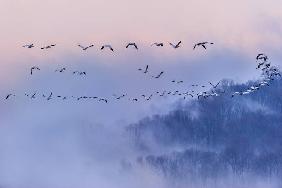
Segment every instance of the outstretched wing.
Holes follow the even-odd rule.
[[[179,41],[176,46],[178,46],[179,47],[181,43],[181,41]]]

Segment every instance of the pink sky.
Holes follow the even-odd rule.
[[[214,40],[220,40],[227,44],[232,44],[245,47],[251,47],[263,43],[267,40],[279,42],[282,41],[281,34],[282,28],[281,24],[282,14],[281,10],[282,4],[280,0],[239,0],[235,1],[217,0],[212,1],[208,0],[144,0],[140,1],[134,0],[47,0],[7,0],[1,2],[0,12],[1,32],[1,46],[7,46],[14,47],[30,41],[42,44],[55,41],[73,44],[74,43],[88,41],[95,41],[99,42],[106,41],[140,40],[151,43],[152,40],[176,40],[181,39],[189,42],[193,42],[210,38]]]
[[[10,77],[4,67],[9,67],[16,75],[19,68],[25,62],[33,63],[48,59],[55,59],[69,53],[80,53],[75,46],[79,43],[86,44],[94,42],[96,50],[93,54],[98,53],[97,48],[104,43],[111,43],[118,49],[124,48],[125,43],[129,41],[135,41],[147,47],[145,52],[152,53],[155,57],[159,56],[160,51],[154,52],[148,47],[152,42],[159,41],[169,42],[183,40],[183,48],[177,51],[178,55],[192,55],[192,47],[195,42],[209,40],[215,42],[217,51],[228,48],[237,51],[242,51],[252,57],[259,52],[266,52],[270,55],[282,48],[282,13],[281,9],[282,4],[281,0],[239,0],[235,1],[219,0],[153,0],[118,0],[32,0],[2,0],[0,8],[0,21],[1,25],[0,64],[2,68],[0,80]],[[38,50],[28,51],[20,46],[29,43],[35,43],[38,47],[55,42],[60,45],[55,50],[47,55]],[[165,48],[161,53],[166,55],[177,54],[169,48]]]

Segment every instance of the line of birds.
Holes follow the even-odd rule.
[[[276,78],[274,77],[282,77],[278,68],[274,66],[271,66],[271,62],[267,61],[269,60],[268,56],[263,53],[259,53],[256,57],[257,65],[256,69],[258,69],[262,71],[262,75],[264,76],[263,80],[258,83],[257,84],[250,87],[245,90],[240,91],[236,91],[232,94],[232,98],[233,97],[237,95],[241,96],[243,95],[247,95],[257,91],[262,87],[266,86],[270,86],[271,82],[272,81]]]
[[[201,47],[206,50],[208,45],[212,45],[215,43],[211,42],[200,42],[195,44],[194,43],[193,50],[194,50],[199,47]],[[138,50],[140,50],[139,49],[138,45],[134,42],[128,42],[125,47],[126,49],[131,47],[132,48]],[[172,43],[170,42],[168,43],[172,48],[177,49],[181,47],[182,41],[180,41],[176,43]],[[76,45],[83,50],[84,51],[85,51],[95,46],[93,45],[95,44],[91,44],[86,46],[80,44]],[[105,44],[101,46],[100,50],[108,49],[114,52],[114,48],[109,44]],[[163,47],[165,44],[162,42],[156,42],[150,45],[153,47],[153,46],[158,47]],[[56,44],[52,44],[50,45],[49,45],[41,47],[39,48],[43,50],[50,49],[56,46]],[[32,43],[33,44],[27,44],[22,46],[22,47],[30,49],[35,47],[36,46]]]
[[[41,69],[37,66],[32,66],[30,69],[30,74],[33,75],[35,71],[40,71]],[[86,71],[73,71],[72,74],[75,75],[86,76]],[[65,67],[57,69],[53,72],[55,72],[62,73],[66,71],[68,69]]]
[[[262,75],[264,76],[263,80],[252,86],[251,86],[245,90],[238,91],[234,91],[231,95],[231,97],[246,95],[250,94],[257,91],[262,87],[266,86],[270,86],[272,80],[273,80],[277,77],[281,77],[280,70],[276,67],[270,64],[268,56],[262,53],[261,53],[256,56],[257,65],[256,69],[262,70]],[[221,83],[220,81],[216,83],[208,82],[211,87],[206,91],[202,91],[197,93],[195,90],[186,91],[182,92],[178,90],[172,91],[158,91],[154,93],[147,95],[143,94],[138,97],[133,98],[129,97],[127,99],[131,101],[135,101],[136,102],[142,99],[146,101],[150,101],[154,96],[166,97],[164,96],[181,96],[184,100],[188,97],[194,98],[201,99],[201,98],[206,99],[210,97],[217,97],[226,92],[218,89]],[[76,99],[78,101],[85,99],[96,99],[100,102],[108,103],[111,100],[108,98],[93,96],[70,96],[54,95],[52,91],[49,95],[42,94],[42,97],[49,101],[50,100],[55,98],[59,98],[63,100],[66,100],[70,98]],[[41,95],[37,92],[30,94],[25,93],[25,97],[29,97],[32,99],[38,98]],[[127,94],[120,94],[122,95],[113,94],[112,97],[116,100],[120,100],[127,97]],[[149,74],[149,65],[146,65],[146,67],[137,69],[144,74]],[[152,75],[150,76],[157,79],[164,75],[164,71],[162,71],[156,75]],[[33,75],[34,71],[42,70],[38,67],[34,65],[31,69],[31,75]],[[208,86],[196,84],[192,84],[191,87],[205,88]],[[11,93],[5,96],[6,101],[7,100],[13,97],[16,97],[16,95]],[[170,82],[178,84],[184,83],[184,80],[173,80]],[[55,70],[55,72],[61,72],[67,71],[65,67]],[[73,74],[86,75],[86,72],[74,71]]]

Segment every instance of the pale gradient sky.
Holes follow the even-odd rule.
[[[0,82],[2,92],[13,91],[26,86],[27,90],[33,83],[28,75],[30,66],[37,65],[45,69],[43,82],[58,88],[62,87],[52,83],[48,77],[52,77],[52,70],[64,65],[72,69],[85,69],[94,77],[82,82],[86,88],[95,78],[101,82],[102,78],[107,81],[102,88],[98,81],[96,85],[109,95],[114,92],[113,88],[120,89],[114,85],[118,81],[123,84],[124,90],[131,89],[133,93],[140,86],[153,88],[157,86],[153,83],[142,82],[136,78],[136,69],[149,63],[156,72],[165,70],[168,79],[158,86],[164,86],[169,79],[174,79],[174,75],[182,79],[192,82],[205,82],[209,80],[215,81],[224,78],[230,78],[241,82],[250,79],[254,79],[257,75],[254,58],[258,52],[264,52],[269,55],[273,64],[280,65],[282,42],[282,14],[281,10],[282,2],[278,0],[240,0],[236,1],[216,0],[212,1],[204,0],[153,0],[136,1],[132,0],[50,0],[46,1],[36,0],[1,0],[0,13],[1,33],[0,56]],[[151,48],[150,44],[156,41],[173,42],[183,40],[183,47],[177,50],[166,46],[162,49]],[[206,53],[201,50],[193,51],[192,47],[195,42],[207,40],[211,41],[216,43]],[[38,47],[55,42],[57,47],[48,51],[43,51],[37,48],[25,49],[20,46],[29,43],[33,43]],[[104,43],[112,43],[117,53],[99,52],[99,47]],[[131,50],[125,50],[124,45],[129,41],[136,41],[141,49],[138,53]],[[94,48],[84,53],[75,45],[79,43],[86,44],[94,43]],[[72,81],[65,80],[64,86],[72,85]]]
[[[126,93],[133,97],[164,90],[183,90],[189,88],[192,83],[207,85],[209,81],[215,82],[224,78],[229,78],[239,82],[259,78],[255,60],[257,53],[264,52],[268,54],[273,65],[282,66],[282,21],[282,0],[131,0],[0,0],[0,136],[0,186],[15,187],[50,187],[54,188],[91,187],[149,187],[167,188],[157,175],[144,169],[139,169],[120,175],[120,160],[126,159],[133,161],[136,154],[123,132],[125,126],[142,118],[154,114],[166,113],[175,107],[177,98],[156,98],[149,102],[132,103],[126,100],[118,102],[112,101],[108,104],[84,101],[78,102],[74,100],[63,102],[59,100],[47,101],[41,98],[31,99],[24,97],[24,92],[32,93],[36,92],[48,94],[52,91],[59,95],[95,95],[112,98],[112,94],[121,94]],[[150,73],[155,74],[165,70],[164,78],[157,80],[147,77],[136,70],[150,64]],[[193,43],[206,40],[214,42],[214,46],[205,51],[200,49],[192,51]],[[57,47],[44,52],[38,48],[28,49],[22,48],[23,44],[34,43],[37,48],[55,42]],[[140,46],[139,52],[123,48],[128,41],[136,41]],[[112,43],[116,53],[98,50],[103,43]],[[86,78],[78,78],[71,75],[69,71],[86,70],[88,74]],[[75,45],[79,43],[86,44],[94,43],[94,48],[84,52]],[[177,50],[172,49],[166,42],[174,42],[183,40],[183,46]],[[166,45],[163,49],[151,48],[150,44],[157,41],[163,41]],[[41,71],[30,77],[30,67],[35,65],[40,66]],[[54,70],[65,65],[68,70],[65,74],[55,74]],[[2,99],[11,92],[21,95],[6,101]],[[177,86],[171,84],[171,79],[184,80],[185,84]],[[114,177],[111,181],[106,177],[110,176]]]

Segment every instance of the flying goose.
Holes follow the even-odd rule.
[[[41,49],[49,49],[56,46],[56,44],[52,44],[47,46],[41,47]]]
[[[244,93],[242,92],[234,92],[231,97],[233,98],[235,95],[242,95]]]
[[[209,96],[206,91],[204,92],[197,93],[198,99],[200,99],[200,97],[204,97],[205,98],[209,97]]]
[[[256,70],[257,69],[258,69],[262,68],[260,67],[263,66],[265,62],[260,62],[257,66]]]
[[[103,98],[100,98],[99,101],[104,101],[102,102],[108,103],[108,100]]]
[[[36,93],[37,95],[36,91],[31,97],[31,99],[37,98],[36,97]]]
[[[258,61],[259,60],[263,60],[265,63],[268,59],[268,56],[264,55],[266,54],[260,53],[256,56],[256,60]]]
[[[154,45],[158,47],[163,47],[165,45],[163,43],[159,43],[155,42],[156,43],[151,44],[151,46],[155,46]]]
[[[79,44],[78,47],[79,47],[83,50],[85,51],[89,48],[94,47],[94,45],[92,44],[88,46],[85,47]]]
[[[176,45],[172,43],[168,43],[175,49],[179,48],[181,43],[183,42],[179,41]]]
[[[47,100],[51,100],[52,98],[53,93],[51,92],[49,96],[48,95]]]
[[[34,44],[28,44],[21,47],[28,48],[33,48],[34,46]]]
[[[209,83],[214,89],[218,87],[217,86],[220,84],[220,81],[215,85],[210,82]]]
[[[164,72],[163,71],[161,72],[156,76],[152,76],[152,77],[157,79],[161,77],[161,76]]]
[[[78,97],[77,100],[85,99],[89,98],[86,96],[80,96],[82,97]]]
[[[173,83],[175,83],[179,84],[185,82],[181,80],[180,81],[172,80]]]
[[[35,66],[33,66],[33,68],[32,66],[30,70],[31,72],[30,71],[31,75],[33,75],[33,71],[36,70],[40,70],[40,68]]]
[[[127,49],[129,46],[133,46],[137,51],[138,49],[138,48],[136,44],[137,43],[128,43],[126,46]]]
[[[13,94],[8,94],[5,98],[6,100],[13,96],[14,97],[16,96]]]
[[[161,97],[165,95],[166,91],[163,91],[162,94],[158,95],[160,96],[161,96]]]
[[[206,45],[208,44],[212,45],[215,43],[209,42],[199,42],[201,43],[196,43],[193,48],[195,51],[195,48],[201,46],[205,49],[207,49]]]
[[[65,67],[60,69],[55,70],[55,72],[60,72],[61,73],[65,71],[67,69]]]
[[[114,52],[114,50],[111,45],[105,44],[107,45],[103,45],[101,48],[101,50],[106,49],[104,48],[109,48],[110,50]]]
[[[82,72],[78,71],[74,71],[73,74],[82,75],[86,75],[86,72],[84,71]]]
[[[115,93],[113,96],[118,100],[126,96],[128,94],[123,94],[119,96],[118,97]]]
[[[143,73],[146,73],[144,74],[148,73],[149,64],[148,66],[147,64]],[[137,69],[140,71],[143,71],[143,69],[141,68]]]
[[[148,101],[151,100],[151,99],[153,95],[152,93],[146,100]]]

